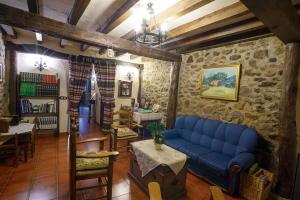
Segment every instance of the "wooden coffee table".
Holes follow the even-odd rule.
[[[175,174],[167,164],[161,164],[151,171],[144,176],[142,176],[142,172],[140,168],[135,154],[133,150],[131,150],[130,155],[130,162],[129,177],[133,179],[139,186],[144,192],[148,194],[148,182],[157,182],[159,183],[163,199],[166,200],[175,200],[179,199],[184,196],[185,196],[186,192],[185,186],[186,186],[187,163],[187,161],[177,175]]]

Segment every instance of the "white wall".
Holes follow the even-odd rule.
[[[40,72],[34,65],[37,60],[38,62],[41,56],[41,55],[37,54],[17,53],[17,70],[18,74],[21,72],[28,72],[46,74],[56,75],[57,73],[59,80],[60,78],[60,96],[67,96],[68,94],[68,70],[68,61],[66,60],[58,59],[46,56],[42,56],[43,60],[47,63],[47,68]],[[62,132],[67,132],[68,120],[68,114],[67,112],[68,104],[67,100],[60,100],[60,114],[59,112],[60,124],[59,131]],[[49,102],[49,100],[30,100],[34,105]],[[34,119],[29,117],[27,118],[32,121]]]

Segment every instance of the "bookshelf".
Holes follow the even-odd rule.
[[[39,131],[47,130],[51,130],[55,136],[59,136],[59,103],[60,79],[58,79],[56,75],[40,74],[36,73],[22,72],[17,76],[17,94],[18,112],[20,117],[33,117]]]

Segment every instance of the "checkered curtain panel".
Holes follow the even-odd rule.
[[[78,119],[79,113],[78,108],[81,97],[83,93],[86,82],[91,79],[92,66],[92,62],[90,62],[88,58],[80,57],[81,58],[75,57],[73,57],[69,62],[70,67],[69,84],[69,113],[71,117],[76,117],[78,121]]]
[[[104,108],[102,109],[104,110],[103,117],[103,123],[102,130],[103,132],[107,132],[110,130],[112,122],[112,113],[115,106],[114,92],[115,86],[115,84],[116,64],[112,62],[105,62],[101,61],[103,62],[98,62],[94,63],[95,74],[96,74],[97,79],[97,83],[101,96],[101,101]]]

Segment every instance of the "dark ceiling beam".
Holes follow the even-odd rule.
[[[40,14],[40,4],[39,0],[27,0],[27,4],[29,12],[37,14]]]
[[[107,43],[110,43],[112,48],[118,51],[123,51],[134,54],[161,60],[172,61],[181,61],[181,55],[177,54],[170,53],[164,50],[156,48],[152,48],[145,45],[138,44],[124,39],[111,36],[102,33],[96,32],[87,31],[74,26],[69,24],[67,24],[31,13],[29,13],[23,10],[15,8],[2,4],[0,4],[0,23],[6,24],[21,28],[32,31],[39,32],[49,35],[53,37],[61,38],[93,46],[102,48],[107,46]]]
[[[168,21],[175,20],[182,16],[186,15],[188,13],[198,9],[199,8],[206,5],[214,0],[183,0],[185,1],[180,1],[172,6],[163,11],[156,16],[155,17],[155,24],[150,24],[150,27],[155,27],[159,26],[163,23],[167,23]],[[131,40],[134,38],[135,32],[134,30],[130,30],[130,31],[122,36],[122,38],[126,39]]]
[[[236,23],[238,24],[233,24],[229,26],[216,29],[212,30],[212,31],[197,35],[194,36],[181,41],[178,43],[166,48],[168,50],[184,48],[187,48],[191,46],[198,45],[202,43],[207,42],[218,39],[228,37],[234,35],[256,30],[260,29],[265,28],[264,24],[261,22],[257,20],[245,20],[247,21]]]
[[[239,43],[255,40],[266,37],[269,37],[275,35],[269,31],[270,30],[266,28],[262,28],[257,30],[241,33],[243,34],[234,34],[230,36],[222,38],[219,38],[205,42],[200,43],[193,46],[184,47],[184,48],[177,49],[177,52],[183,54],[192,52],[197,51],[220,47]]]
[[[86,9],[90,2],[90,0],[75,0],[75,1],[72,8],[67,20],[69,24],[74,25],[76,25],[78,22],[80,18]]]
[[[72,8],[67,20],[68,23],[72,25],[76,25],[86,9],[90,2],[90,0],[75,0],[75,1]],[[64,47],[62,39],[60,39],[60,47]]]
[[[277,37],[285,43],[296,42],[300,42],[300,15],[297,14],[296,8],[292,5],[291,0],[240,0],[250,11],[254,13],[256,17],[264,23]]]
[[[27,4],[29,12],[36,14],[38,14],[39,16],[40,12],[40,1],[38,0],[27,0]],[[43,42],[43,36],[42,34],[37,32],[38,33],[35,33],[37,43],[40,44],[44,43]]]
[[[101,24],[97,30],[98,32],[107,33],[108,33],[123,22],[124,21],[131,15],[131,11],[129,10],[140,0],[126,0],[124,4],[113,13],[105,22]]]

